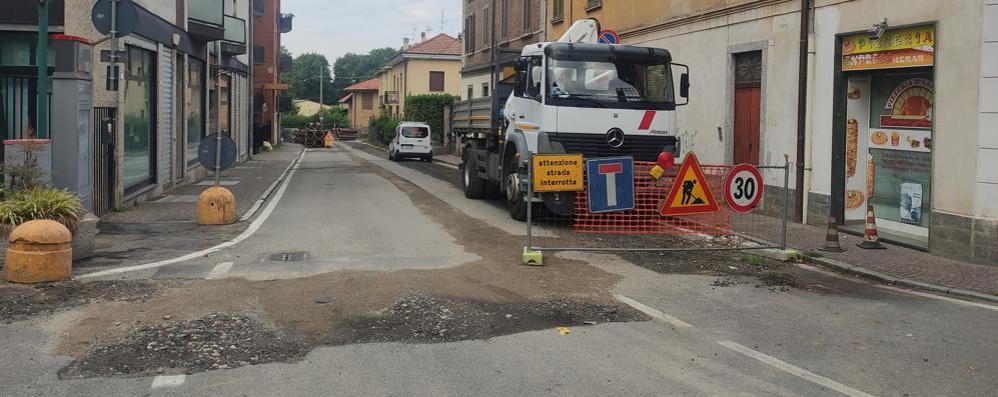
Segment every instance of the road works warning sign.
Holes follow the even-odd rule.
[[[695,153],[689,152],[684,159],[679,171],[676,175],[676,180],[667,197],[661,211],[661,215],[667,216],[672,215],[685,215],[717,212],[720,208],[715,197],[711,191],[709,184],[702,170]]]
[[[537,154],[532,156],[533,186],[533,191],[540,192],[579,191],[584,190],[583,175],[584,162],[581,154]]]

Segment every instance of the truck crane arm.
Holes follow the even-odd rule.
[[[559,38],[558,42],[579,43],[589,43],[593,44],[597,43],[600,29],[600,22],[594,18],[588,18],[590,19],[578,20]]]

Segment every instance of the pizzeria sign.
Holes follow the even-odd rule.
[[[935,35],[934,25],[888,30],[879,38],[873,38],[866,34],[859,34],[842,37],[842,71],[848,71],[902,68],[911,67],[932,66],[934,62],[934,53]]]

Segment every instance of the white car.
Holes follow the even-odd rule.
[[[433,157],[431,141],[431,131],[429,126],[425,123],[411,122],[402,122],[395,128],[395,135],[388,147],[388,158],[393,161],[398,161],[407,158],[418,158],[424,161],[431,162]]]

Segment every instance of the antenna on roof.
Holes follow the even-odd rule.
[[[445,31],[445,20],[446,22],[445,15],[445,11],[443,8],[441,11],[441,18],[440,31],[443,32]]]

